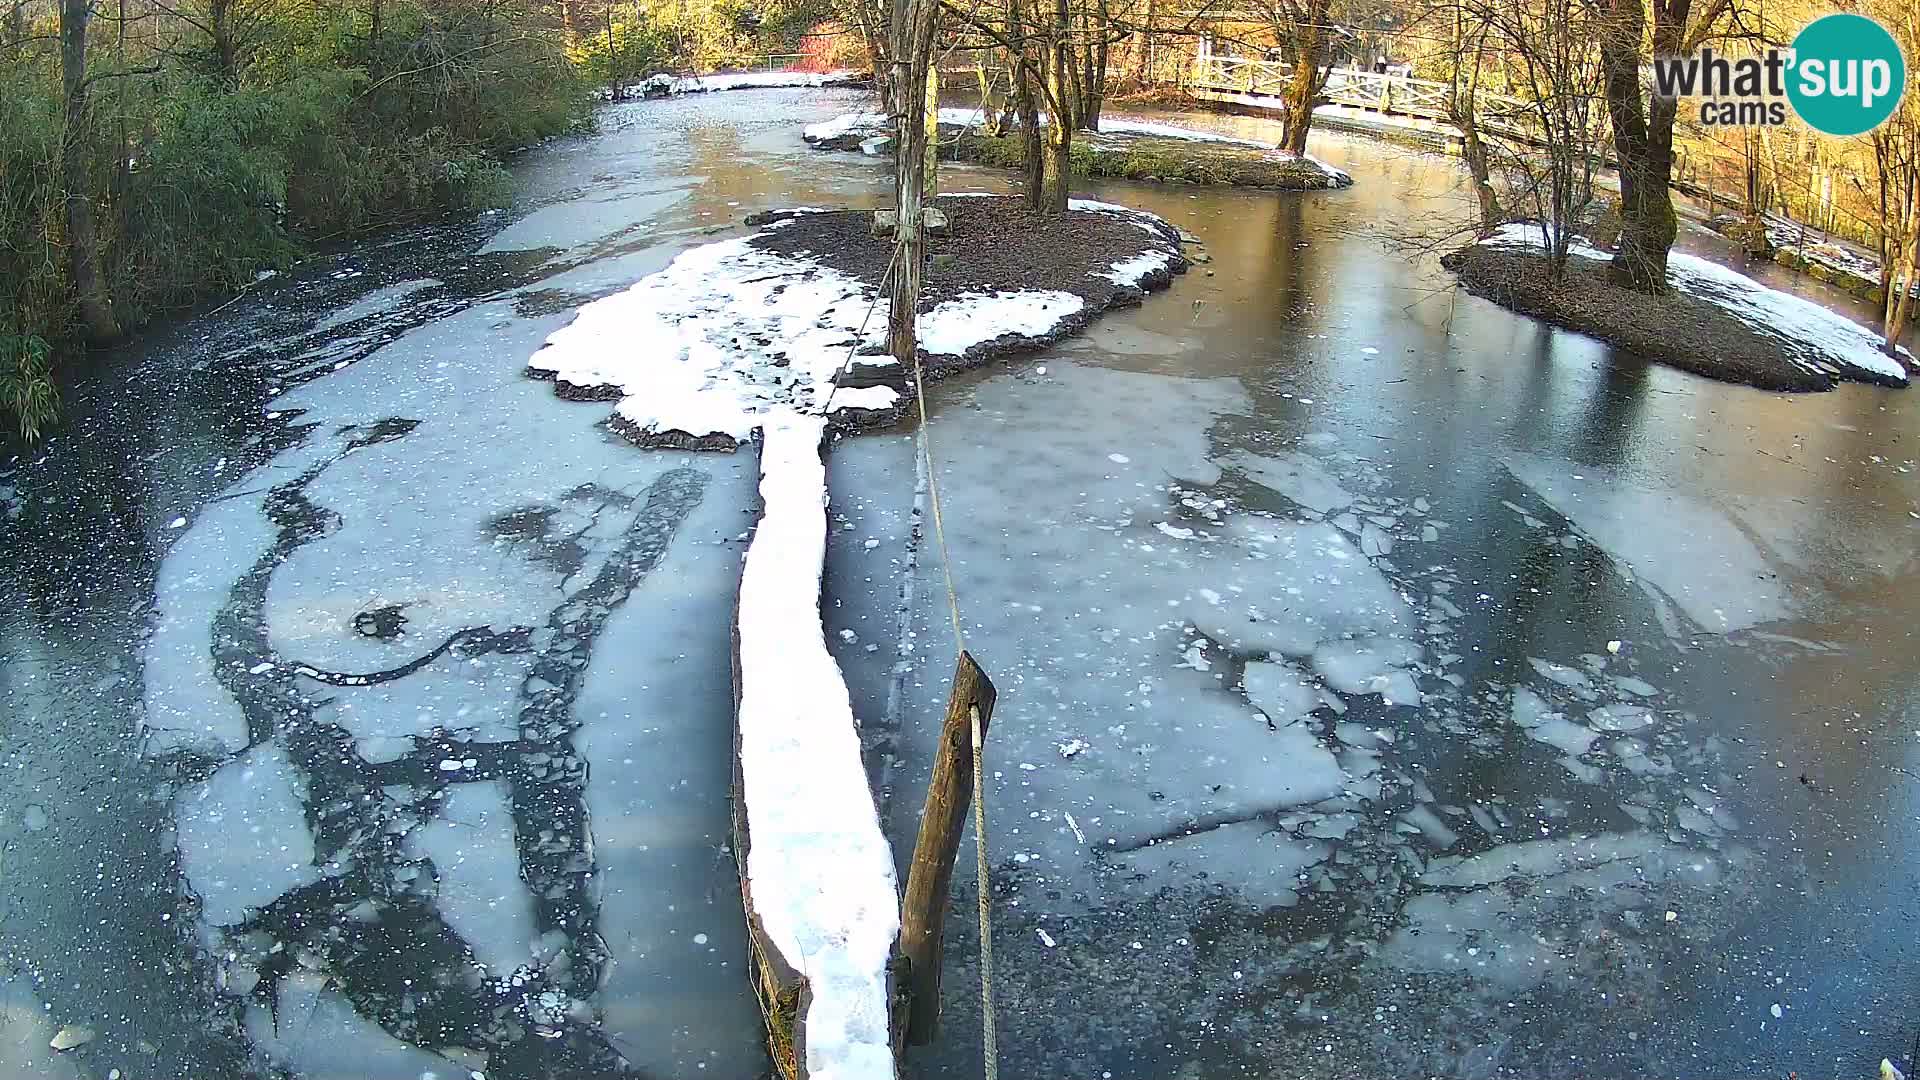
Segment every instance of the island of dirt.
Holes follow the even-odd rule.
[[[932,203],[946,214],[948,227],[928,236],[929,259],[919,305],[921,366],[927,379],[936,379],[1016,354],[1038,350],[1080,331],[1105,310],[1142,303],[1147,291],[1164,288],[1188,267],[1178,230],[1155,217],[1079,199],[1064,215],[1033,214],[1019,197],[966,195],[937,197]],[[748,219],[748,225],[782,223],[749,241],[757,249],[800,260],[812,261],[852,278],[881,295],[895,244],[891,235],[875,235],[872,210],[792,213],[778,211]],[[912,400],[911,373],[894,364],[853,364],[835,378],[836,388],[892,387],[899,397],[892,409],[834,409],[832,421],[839,430],[864,430],[891,425],[907,414]],[[1068,294],[1079,299],[1034,322],[995,318],[1021,306],[1021,297]],[[928,320],[943,311],[964,321],[958,336]],[[876,307],[873,326],[884,332],[885,301]]]
[[[1898,387],[1908,385],[1898,362],[1874,354],[1868,329],[1826,312],[1833,327],[1814,327],[1814,334],[1800,334],[1742,313],[1725,302],[1723,289],[1678,286],[1660,297],[1639,293],[1614,284],[1605,261],[1576,253],[1569,257],[1562,280],[1553,281],[1546,258],[1538,250],[1482,243],[1447,254],[1441,261],[1469,291],[1514,310],[1593,337],[1647,360],[1713,379],[1774,391],[1809,392],[1830,390],[1844,380]],[[1748,279],[1739,279],[1761,296],[1774,292]],[[1688,257],[1675,253],[1676,264]]]
[[[1316,159],[1245,140],[1145,122],[1117,119],[1105,122],[1100,132],[1078,132],[1070,149],[1070,166],[1074,176],[1243,187],[1272,190],[1328,190],[1352,185],[1351,176]],[[1019,170],[1025,166],[1025,142],[1019,134],[990,135],[973,121],[948,120],[947,113],[965,114],[968,110],[942,110],[938,151],[940,159]],[[891,153],[891,139],[881,118],[851,114],[807,128],[804,138],[815,149]]]
[[[846,432],[889,426],[907,415],[914,401],[913,370],[886,354],[887,276],[895,245],[889,232],[876,233],[873,210],[800,210],[771,211],[747,219],[755,233],[694,248],[626,291],[588,304],[529,361],[528,374],[553,381],[562,398],[618,402],[609,427],[642,446],[725,451],[747,441],[770,413],[783,410],[824,417],[833,428]],[[1061,215],[1032,214],[1020,198],[980,194],[943,196],[934,200],[946,223],[931,230],[917,329],[918,367],[929,380],[1046,346],[1078,331],[1109,308],[1138,303],[1187,267],[1180,231],[1155,215],[1079,198]]]

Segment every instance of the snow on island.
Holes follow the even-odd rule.
[[[1681,251],[1670,252],[1668,280],[1676,293],[1710,304],[1761,337],[1776,344],[1787,361],[1812,378],[1820,380],[1848,379],[1897,386],[1907,386],[1908,375],[1901,361],[1881,352],[1882,337],[1875,331],[1811,301],[1765,285],[1727,267]],[[1505,225],[1477,245],[1484,248],[1541,251],[1546,233],[1538,224],[1515,223]],[[1606,263],[1613,255],[1575,237],[1569,251],[1577,259]],[[1913,355],[1902,347],[1900,355],[1910,363]]]
[[[695,93],[742,89],[787,88],[811,88],[857,85],[869,77],[866,73],[850,70],[821,73],[782,70],[765,72],[731,72],[684,76],[661,73],[619,90],[602,90],[602,98],[656,98]]]
[[[889,304],[870,281],[828,263],[845,252],[839,243],[795,247],[782,233],[813,217],[863,239],[868,214],[805,209],[781,212],[747,236],[694,247],[625,291],[583,306],[572,323],[552,333],[527,365],[530,376],[554,380],[559,395],[575,400],[616,400],[611,428],[641,445],[727,451],[750,439],[769,413],[780,410],[827,418],[840,428],[870,427],[898,420],[909,401],[907,373],[883,352]],[[973,287],[951,290],[920,315],[921,350],[938,375],[1048,342],[1085,325],[1098,310],[1139,296],[1185,267],[1176,230],[1154,215],[1111,204],[1075,199],[1070,206],[1133,235],[1113,257],[1048,289]]]
[[[795,1058],[781,1073],[823,1080],[893,1077],[887,968],[899,927],[899,900],[893,862],[869,790],[847,686],[825,642],[819,604],[827,530],[823,419],[782,407],[764,416],[761,467],[762,514],[746,556],[739,593],[737,719],[744,896],[760,978],[770,976],[785,988],[805,984],[783,1040]]]
[[[1285,161],[1315,174],[1304,179],[1316,182],[1299,186],[1342,187],[1353,184],[1353,176],[1308,154],[1294,155],[1269,143],[1154,121],[1102,115],[1097,132],[1081,133],[1096,150],[1121,152],[1142,140],[1171,140],[1240,151],[1245,156],[1271,161]],[[890,120],[882,113],[850,112],[804,127],[801,138],[816,149],[859,150],[866,153],[885,153],[890,145]],[[937,123],[956,132],[982,127],[986,118],[978,108],[941,108]],[[1117,171],[1095,168],[1095,175],[1121,175]]]

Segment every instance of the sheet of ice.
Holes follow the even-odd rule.
[[[613,390],[622,397],[616,413],[631,430],[647,435],[678,432],[697,437],[722,435],[745,442],[768,409],[783,407],[816,412],[827,407],[833,379],[858,345],[877,341],[886,324],[884,308],[863,283],[809,259],[775,254],[751,246],[751,236],[695,247],[625,291],[583,306],[573,322],[551,334],[528,368],[574,387]],[[891,408],[898,394],[885,386],[832,394],[834,408]]]
[[[1617,926],[1620,911],[1658,904],[1666,881],[1705,886],[1717,880],[1723,867],[1719,855],[1670,844],[1648,834],[1606,834],[1502,844],[1477,855],[1433,859],[1420,879],[1417,894],[1404,908],[1404,924],[1385,944],[1381,955],[1396,965],[1421,970],[1465,974],[1510,989],[1576,976],[1577,951],[1592,935]]]
[[[254,500],[230,499],[209,504],[169,549],[156,574],[156,612],[152,634],[144,647],[144,730],[148,753],[161,753],[183,747],[223,757],[245,748],[249,734],[240,706],[215,677],[211,651],[213,619],[235,583],[272,542],[274,531]]]
[[[1268,724],[1236,684],[1235,665],[1201,642],[1205,667],[1188,660],[1195,625],[1212,635],[1224,624],[1287,637],[1306,656],[1326,637],[1412,626],[1406,605],[1331,527],[1238,514],[1203,530],[1213,542],[1172,541],[1152,528],[1182,496],[1169,477],[1201,473],[1213,456],[1208,433],[1221,413],[1246,407],[1238,381],[1175,378],[1081,364],[1055,355],[1044,379],[990,378],[945,403],[938,417],[939,485],[969,645],[1002,689],[989,758],[996,812],[1019,828],[994,835],[995,861],[1015,860],[1023,869],[1022,907],[1071,912],[1120,888],[1095,854],[1169,845],[1163,856],[1231,821],[1245,821],[1342,796],[1353,781],[1312,723]],[[938,708],[945,690],[944,656],[934,652],[911,687],[910,716]],[[925,560],[916,572],[922,596],[945,596],[937,571]],[[946,637],[931,623],[906,644],[913,658]],[[1272,648],[1228,649],[1260,664]],[[905,732],[917,771],[920,731]],[[918,774],[897,779],[899,790],[918,790]],[[1058,424],[1062,415],[1088,417],[1087,423]],[[1254,693],[1261,690],[1262,668],[1253,667]]]
[[[1284,452],[1272,455],[1258,455],[1242,451],[1233,453],[1222,459],[1224,465],[1237,470],[1261,485],[1316,513],[1324,515],[1351,505],[1355,498],[1332,474],[1313,457],[1300,452]]]
[[[1453,847],[1459,840],[1458,833],[1443,822],[1438,814],[1434,812],[1430,804],[1420,804],[1404,812],[1402,818],[1417,829],[1438,849],[1443,851]]]
[[[1235,653],[1266,652],[1303,657],[1313,655],[1322,643],[1353,637],[1408,635],[1415,624],[1408,604],[1339,531],[1329,525],[1244,516],[1231,521],[1228,532],[1255,562],[1248,569],[1255,586],[1209,598],[1199,594],[1184,607],[1188,617],[1203,633]]]
[[[938,304],[919,318],[918,343],[926,353],[937,355],[961,355],[974,346],[1008,333],[1033,338],[1043,337],[1084,308],[1084,301],[1076,294],[1050,290],[1030,290],[1013,292],[965,293]]]
[[[700,456],[688,463],[710,475],[706,495],[679,528],[672,546],[603,629],[573,713],[581,726],[572,743],[590,771],[585,800],[592,829],[600,933],[611,958],[598,997],[604,1028],[641,1075],[661,1077],[750,1076],[765,1068],[764,1024],[748,991],[745,928],[730,839],[729,791],[733,780],[732,622],[740,567],[739,537],[752,528],[755,477],[735,459]]]
[[[1149,894],[1170,886],[1188,884],[1229,889],[1238,899],[1258,906],[1292,906],[1303,886],[1301,872],[1329,857],[1330,847],[1322,840],[1297,838],[1263,820],[1234,822],[1127,851],[1113,860],[1129,872],[1125,880],[1132,889]]]
[[[360,1016],[347,999],[327,986],[323,976],[297,968],[280,982],[277,1016],[258,1003],[246,1010],[245,1029],[253,1045],[301,1080],[449,1080],[470,1075],[473,1070],[450,1059],[396,1039],[378,1025]]]
[[[1718,305],[1745,324],[1786,344],[1793,362],[1806,369],[1833,375],[1849,370],[1907,384],[1908,376],[1902,363],[1881,351],[1879,333],[1809,300],[1764,285],[1729,268],[1684,252],[1674,251],[1669,254],[1668,281],[1675,289]],[[1490,245],[1542,247],[1546,233],[1539,225],[1507,224],[1481,243]],[[1612,255],[1576,239],[1570,247],[1571,253],[1582,258],[1605,261]]]
[[[28,978],[22,975],[0,980],[0,1075],[12,1080],[80,1080],[84,1075],[76,1058],[51,1052],[49,1044],[61,1028],[41,1005]]]
[[[770,418],[761,448],[762,514],[746,556],[739,594],[739,738],[743,796],[750,840],[746,883],[767,936],[810,982],[805,1051],[808,1075],[824,1080],[892,1076],[887,965],[900,924],[893,862],[872,802],[846,684],[826,647],[820,614],[820,589],[827,528],[822,419],[784,412]]]
[[[1789,617],[1793,603],[1774,566],[1728,514],[1705,500],[1628,479],[1600,466],[1575,467],[1565,461],[1516,452],[1503,458],[1504,467],[1618,562],[1626,564],[1644,591],[1672,600],[1703,632],[1726,633]]]
[[[499,978],[530,962],[535,935],[532,897],[521,880],[506,786],[503,782],[475,782],[451,785],[439,815],[406,836],[406,848],[410,857],[431,859],[437,876],[436,906],[451,928],[472,947],[476,958]]]
[[[1653,725],[1656,721],[1651,709],[1636,705],[1608,705],[1588,711],[1587,718],[1589,723],[1596,731],[1611,732],[1629,732]]]
[[[273,744],[263,744],[224,764],[207,779],[182,791],[176,801],[178,841],[184,875],[202,903],[202,918],[213,927],[239,923],[250,909],[264,905],[285,892],[318,879],[313,838],[306,819],[304,785],[284,750]]]
[[[1249,701],[1276,725],[1287,725],[1306,719],[1320,703],[1320,695],[1316,688],[1289,664],[1255,661],[1247,663],[1243,678],[1243,685]]]
[[[1328,641],[1315,650],[1313,657],[1314,668],[1331,688],[1347,694],[1381,694],[1389,704],[1418,704],[1420,697],[1410,667],[1419,660],[1419,646],[1400,637],[1382,636]]]

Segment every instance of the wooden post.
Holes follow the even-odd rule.
[[[973,768],[971,717],[976,710],[984,740],[996,698],[995,687],[969,653],[960,653],[907,882],[902,919],[902,950],[907,962],[907,1042],[921,1046],[933,1041],[938,1026],[944,921],[954,863],[971,804]]]

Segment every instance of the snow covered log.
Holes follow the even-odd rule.
[[[890,964],[899,931],[899,898],[893,862],[868,785],[847,686],[826,645],[819,604],[827,530],[823,418],[780,409],[766,415],[761,446],[762,512],[742,570],[735,635],[736,750],[734,828],[755,982],[776,1067],[787,1080],[887,1080],[895,1075]]]

